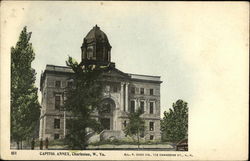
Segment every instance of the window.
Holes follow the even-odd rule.
[[[55,83],[55,87],[58,88],[62,87],[61,86],[61,81],[56,81]]]
[[[150,102],[150,114],[153,114],[154,112],[154,102]]]
[[[154,139],[154,135],[150,135],[150,140],[153,140]]]
[[[102,106],[101,112],[104,113],[110,113],[111,111],[111,105],[108,101],[106,104],[105,102]]]
[[[150,131],[154,131],[154,122],[149,122],[149,129]]]
[[[123,126],[126,127],[127,125],[126,119],[123,123]]]
[[[103,130],[110,130],[111,127],[109,126],[111,125],[110,122],[110,118],[100,118],[101,128],[102,126]]]
[[[60,109],[60,107],[61,97],[57,95],[56,97],[55,95],[55,109]]]
[[[140,101],[140,107],[142,111],[143,114],[144,112],[144,101]]]
[[[140,88],[140,94],[144,94],[144,88]]]
[[[60,119],[54,119],[54,129],[60,129]]]
[[[154,90],[152,89],[150,89],[150,95],[154,95]]]
[[[135,112],[135,101],[133,99],[131,102],[130,112],[133,113]]]
[[[92,60],[94,56],[93,53],[93,47],[91,46],[87,48],[87,58],[90,60]]]
[[[108,85],[106,85],[106,92],[110,92],[110,86]]]
[[[134,94],[135,94],[135,87],[131,87],[131,93]]]
[[[55,140],[59,139],[60,135],[58,134],[54,134],[54,140]]]

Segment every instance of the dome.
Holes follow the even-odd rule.
[[[87,62],[93,61],[98,62],[109,63],[111,58],[111,48],[112,48],[105,33],[99,29],[101,28],[96,25],[88,32],[88,33],[86,37],[84,38],[83,43],[81,47],[82,53],[82,62],[84,62],[89,61]]]
[[[105,33],[101,30],[100,31],[100,26],[99,28],[96,24],[89,32],[85,38],[83,39],[88,43],[90,43],[94,41],[101,42],[109,42],[107,37]]]

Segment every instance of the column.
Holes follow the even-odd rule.
[[[46,124],[46,120],[47,116],[44,116],[43,119],[43,124],[44,122],[43,128],[44,126],[43,130],[42,139],[45,139],[46,133],[46,128],[47,130]]]
[[[120,107],[121,105],[120,110],[122,110],[124,111],[124,84],[125,83],[121,82],[121,87],[120,100]]]
[[[125,111],[129,112],[128,111],[128,101],[129,103],[128,98],[128,87],[129,83],[126,83],[125,90],[125,99],[126,103],[125,104]]]
[[[44,118],[40,119],[40,123],[39,132],[39,139],[42,139],[43,137],[43,126],[44,124],[43,123],[44,119],[42,119]],[[43,115],[42,113],[41,116]]]
[[[138,98],[136,98],[135,101],[135,111],[137,111],[139,107]]]

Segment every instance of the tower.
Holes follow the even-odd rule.
[[[101,28],[96,25],[89,31],[89,32],[85,38],[84,37],[83,43],[81,47],[82,57],[82,63],[87,63],[85,62],[97,64],[102,64],[104,65],[110,63],[111,59],[111,48],[112,48],[105,33],[99,29]]]

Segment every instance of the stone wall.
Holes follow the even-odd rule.
[[[104,98],[111,98],[115,103],[115,109],[112,115],[111,131],[107,131],[102,134],[102,138],[107,138],[112,136],[120,138],[124,138],[123,129],[123,122],[128,119],[128,111],[124,111],[125,101],[125,88],[122,84],[128,85],[128,110],[129,110],[131,105],[130,102],[131,100],[135,100],[136,104],[135,108],[138,109],[140,106],[140,101],[145,101],[144,105],[145,113],[141,116],[145,119],[146,125],[146,130],[145,134],[144,139],[149,140],[151,135],[153,135],[153,140],[158,140],[161,138],[160,131],[160,82],[139,80],[114,78],[106,82],[106,86],[109,86],[109,90],[104,90]],[[59,134],[61,139],[64,135],[64,125],[63,112],[55,108],[55,96],[60,94],[61,98],[61,103],[63,103],[63,92],[64,92],[70,77],[67,73],[51,73],[47,72],[41,86],[42,98],[41,120],[40,123],[40,138],[44,139],[48,136],[50,140],[53,140],[55,134]],[[54,129],[54,118],[60,119],[60,129]],[[150,102],[154,102],[154,111],[152,115],[149,111]],[[149,131],[149,121],[154,122],[154,131]],[[61,81],[61,87],[59,88],[55,87],[55,81]],[[144,88],[144,94],[140,94],[140,88]],[[132,87],[135,87],[135,95],[131,91]],[[150,89],[153,89],[154,93],[150,96]],[[61,71],[68,70],[67,67],[59,70]],[[93,115],[99,115],[96,111]],[[121,93],[123,90],[123,94]]]

